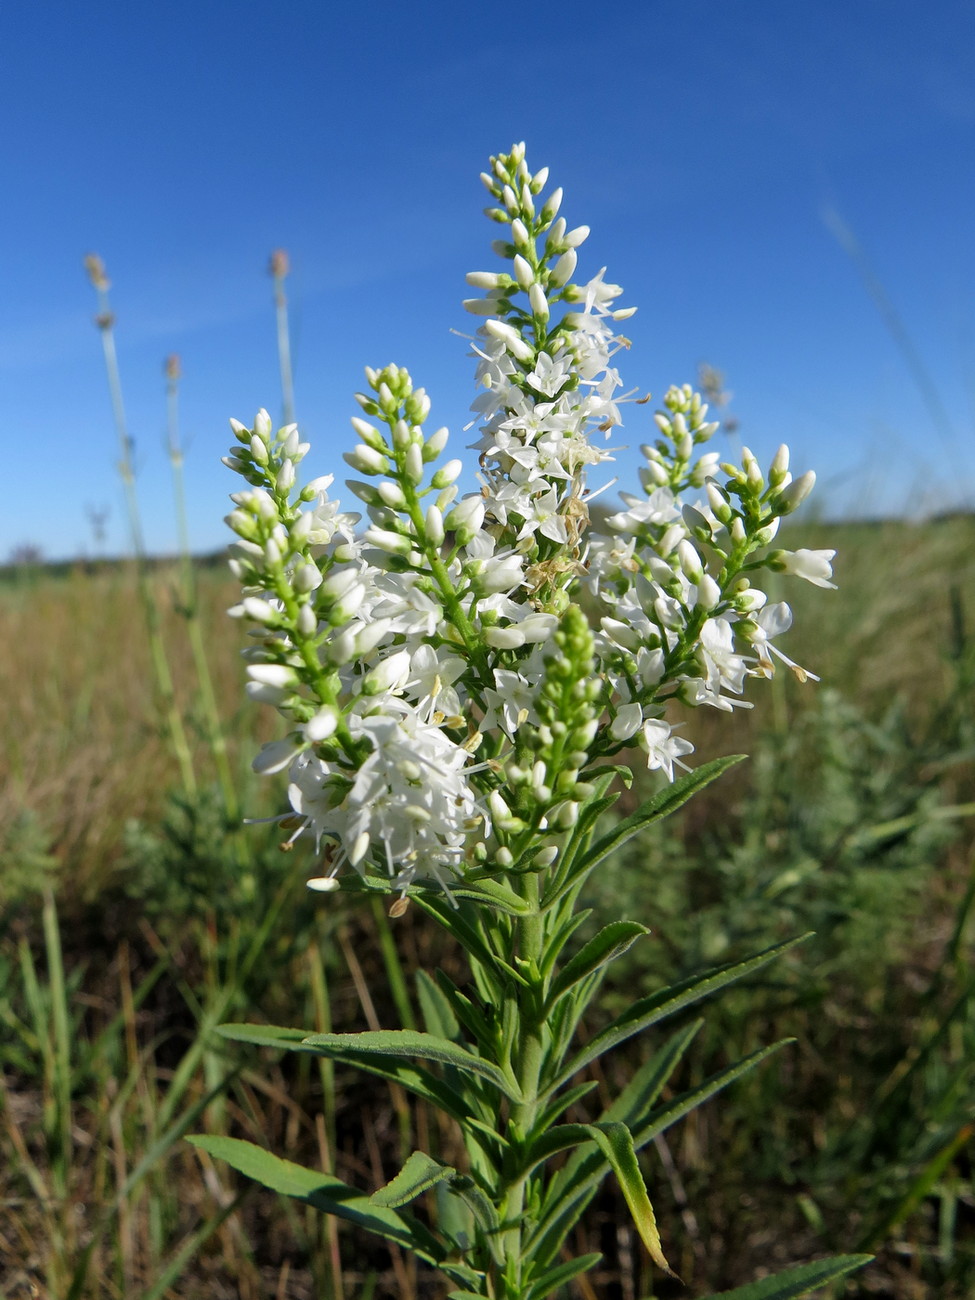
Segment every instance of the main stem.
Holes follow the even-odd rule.
[[[520,987],[513,995],[518,1001],[517,1040],[513,1050],[513,1064],[523,1100],[512,1107],[509,1123],[517,1138],[523,1139],[534,1127],[539,1109],[539,1086],[543,1062],[543,1035],[544,982],[538,975],[544,944],[544,915],[540,909],[539,877],[531,872],[523,877],[522,894],[533,910],[517,920],[517,956],[525,972],[533,981],[528,987]],[[494,1292],[499,1300],[520,1300],[526,1291],[522,1281],[522,1251],[525,1203],[529,1174],[522,1174],[507,1188],[499,1212],[502,1223],[507,1224],[502,1239],[504,1270],[494,1281]]]

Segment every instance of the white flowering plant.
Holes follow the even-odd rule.
[[[431,402],[403,368],[367,369],[348,488],[365,505],[366,523],[333,500],[331,475],[301,484],[297,472],[309,449],[293,424],[276,431],[263,410],[250,428],[233,421],[236,444],[225,461],[249,486],[233,495],[231,566],[244,591],[232,614],[252,624],[247,693],[281,712],[289,730],[256,757],[258,772],[288,772],[287,846],[305,837],[315,849],[311,890],[388,894],[394,918],[412,903],[446,930],[466,953],[469,982],[416,973],[425,1029],[332,1034],[226,1025],[229,1038],[321,1055],[391,1080],[456,1122],[467,1157],[459,1169],[417,1150],[386,1187],[364,1192],[230,1137],[198,1137],[197,1144],[264,1183],[409,1248],[444,1274],[455,1300],[542,1300],[597,1263],[598,1255],[571,1256],[565,1242],[607,1174],[616,1175],[642,1241],[658,1268],[670,1273],[637,1155],[655,1136],[781,1046],[768,1046],[675,1098],[663,1092],[697,1026],[685,1023],[660,1044],[613,1103],[590,1122],[566,1122],[596,1086],[583,1071],[605,1052],[769,962],[789,944],[644,996],[584,1044],[575,1034],[612,960],[649,932],[642,921],[613,918],[584,943],[577,939],[587,878],[621,844],[673,811],[737,759],[721,759],[694,769],[672,710],[681,705],[733,712],[751,679],[772,677],[778,660],[804,681],[811,676],[775,644],[792,622],[788,605],[767,601],[761,575],[781,570],[830,587],[832,552],[776,549],[777,526],[811,491],[814,474],[793,478],[784,446],[765,472],[747,448],[736,466],[706,448],[717,427],[691,386],[670,388],[655,416],[638,494],[623,494],[623,510],[593,519],[591,478],[613,459],[608,440],[629,402],[637,415],[650,398],[623,392],[615,360],[629,342],[616,330],[635,310],[616,306],[622,290],[599,274],[576,283],[577,251],[590,232],[559,217],[562,190],[547,191],[547,169],[531,173],[519,144],[484,172],[503,270],[471,273],[467,310],[483,320],[476,336],[478,491],[460,498],[461,459],[444,460],[447,430],[425,431]],[[795,1297],[857,1267],[860,1256],[801,1266],[740,1294]],[[630,817],[606,816],[631,775],[618,756],[636,748],[666,784]],[[435,1186],[450,1215],[407,1208]]]

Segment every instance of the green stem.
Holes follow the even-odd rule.
[[[516,924],[518,959],[531,984],[509,995],[517,998],[517,1035],[513,1053],[513,1065],[523,1099],[512,1107],[509,1123],[516,1147],[534,1127],[539,1111],[539,1087],[544,1057],[543,1030],[546,980],[539,974],[545,939],[545,918],[540,909],[539,879],[535,873],[527,873],[522,879],[521,894],[533,907],[531,914],[519,918]],[[521,1300],[526,1288],[522,1277],[526,1198],[530,1175],[521,1173],[505,1188],[499,1209],[503,1230],[501,1255],[504,1260],[504,1272],[493,1278],[494,1295],[500,1300]]]

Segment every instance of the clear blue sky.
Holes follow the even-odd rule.
[[[6,471],[0,557],[30,541],[52,558],[93,551],[87,508],[110,506],[107,551],[127,549],[111,411],[83,255],[100,252],[111,276],[123,381],[150,549],[174,549],[162,366],[168,352],[180,353],[192,538],[197,549],[223,545],[226,496],[235,483],[218,461],[229,443],[227,418],[280,407],[267,255],[278,245],[290,251],[297,413],[314,447],[310,473],[341,472],[363,364],[405,363],[433,396],[433,419],[452,428],[454,455],[463,443],[473,374],[463,341],[449,331],[473,328],[460,306],[465,271],[493,265],[479,173],[489,155],[525,138],[532,166],[550,165],[569,222],[593,227],[580,270],[607,268],[639,310],[622,377],[659,395],[706,360],[726,372],[743,439],[764,457],[788,440],[798,468],[816,467],[828,510],[878,513],[975,503],[975,3],[963,0],[635,0],[494,6],[381,0],[359,7],[316,0],[172,0],[164,5],[36,0],[1,10],[0,370]],[[618,471],[635,476],[636,446],[647,437],[645,408],[633,408]],[[863,252],[851,258],[823,217],[836,212]]]

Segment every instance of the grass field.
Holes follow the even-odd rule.
[[[240,827],[217,777],[210,717],[202,706],[179,567],[160,564],[149,571],[190,749],[192,780],[177,760],[159,709],[136,579],[129,565],[5,571],[0,586],[0,730],[0,1296],[61,1299],[430,1297],[437,1294],[411,1261],[242,1183],[180,1140],[186,1131],[232,1132],[332,1169],[353,1184],[377,1187],[401,1151],[428,1144],[445,1160],[458,1158],[455,1135],[396,1092],[305,1058],[281,1060],[221,1042],[214,1026],[235,1018],[347,1029],[396,1025],[415,1010],[402,970],[456,962],[418,917],[392,922],[370,907],[307,896],[307,857],[277,851],[272,827]],[[651,838],[606,867],[594,892],[596,908],[647,922],[654,937],[615,965],[605,989],[605,1012],[660,982],[811,929],[817,934],[755,986],[714,1003],[686,1063],[682,1087],[777,1037],[797,1038],[757,1073],[659,1139],[644,1165],[668,1255],[688,1286],[653,1279],[612,1187],[605,1188],[579,1248],[603,1251],[603,1266],[571,1294],[621,1300],[703,1294],[827,1252],[876,1251],[878,1263],[847,1283],[846,1296],[963,1300],[975,1293],[975,1020],[972,820],[975,813],[975,516],[928,522],[796,526],[791,545],[838,546],[837,593],[788,584],[797,624],[783,648],[823,678],[820,686],[778,675],[750,715],[694,715],[687,725],[702,758],[743,749],[752,756]],[[237,594],[221,566],[197,567],[197,606],[237,799],[248,816],[270,815],[283,804],[282,786],[250,775],[249,760],[275,720],[243,699],[240,627],[223,614]],[[649,1047],[637,1039],[598,1084],[610,1096]]]

